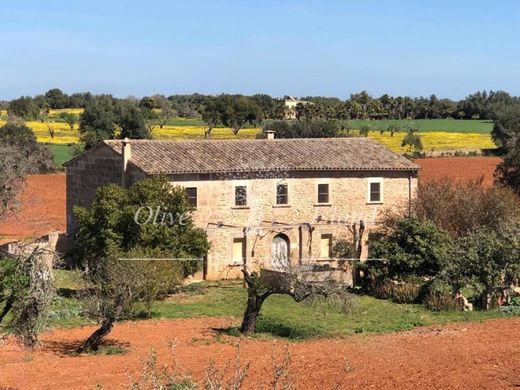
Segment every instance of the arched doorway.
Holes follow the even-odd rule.
[[[272,247],[272,265],[273,269],[282,270],[289,270],[290,252],[290,242],[288,237],[284,234],[278,234],[273,238]]]

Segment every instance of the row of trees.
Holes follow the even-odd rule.
[[[519,102],[519,98],[502,91],[476,92],[459,101],[438,97],[433,94],[428,97],[391,96],[387,94],[375,98],[365,91],[351,95],[346,101],[333,97],[321,97],[311,96],[303,97],[302,100],[311,104],[297,104],[296,113],[297,118],[322,119],[436,119],[445,118],[468,119],[495,119],[497,111]],[[68,95],[55,88],[35,97],[25,96],[3,103],[10,113],[28,119],[37,119],[50,109],[73,108],[84,108],[96,98],[103,95],[94,95],[90,93],[76,93]],[[189,117],[193,118],[202,116],[216,96],[195,93],[187,95],[176,95],[166,96],[158,94],[140,99],[130,96],[122,100],[138,104],[151,110],[158,109],[171,112],[171,116]],[[259,117],[265,119],[282,119],[287,113],[283,98],[274,98],[266,94],[258,94],[250,96],[238,96],[249,103],[253,111],[260,111]],[[234,104],[236,99],[224,98],[223,103]]]

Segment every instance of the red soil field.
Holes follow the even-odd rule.
[[[419,175],[419,181],[426,181],[439,180],[445,178],[452,178],[453,180],[463,182],[484,177],[484,185],[491,186],[493,183],[493,174],[497,165],[502,161],[497,157],[438,157],[440,158],[419,159],[415,161],[421,168]]]
[[[127,354],[72,356],[71,351],[93,331],[93,327],[55,330],[44,335],[41,347],[35,352],[24,351],[9,338],[0,349],[0,388],[31,389],[110,389],[129,388],[128,374],[136,381],[152,348],[158,353],[158,367],[175,363],[168,343],[175,340],[175,359],[179,372],[191,375],[192,379],[200,383],[210,360],[214,359],[217,367],[230,376],[235,372],[236,345],[240,340],[240,356],[243,363],[251,363],[245,383],[245,389],[266,389],[272,379],[272,353],[280,363],[286,344],[291,354],[290,373],[298,389],[331,389],[340,383],[337,388],[346,389],[387,388],[392,389],[448,388],[457,389],[470,389],[483,388],[502,389],[520,386],[520,318],[492,320],[479,323],[459,323],[438,327],[423,327],[407,332],[382,335],[355,335],[340,339],[325,339],[301,342],[287,342],[283,340],[263,340],[225,336],[214,330],[238,324],[236,320],[221,318],[192,319],[127,322],[116,325],[108,340],[112,345],[117,344],[127,349]]]
[[[8,214],[8,218],[0,223],[0,243],[12,241],[22,238],[29,237],[39,237],[53,231],[57,231],[64,232],[66,228],[66,178],[64,174],[57,174],[53,175],[37,175],[27,176],[26,185],[20,197],[18,208],[13,212]]]

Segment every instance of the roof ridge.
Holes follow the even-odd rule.
[[[193,173],[256,172],[277,170],[294,171],[324,170],[362,171],[416,171],[420,167],[411,161],[369,138],[363,137],[343,137],[339,138],[298,138],[269,140],[264,139],[198,140],[132,140],[133,146],[130,161],[148,174],[165,173]],[[100,145],[105,145],[118,154],[122,153],[122,139],[104,140]]]

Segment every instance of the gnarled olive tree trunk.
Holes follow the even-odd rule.
[[[14,303],[14,298],[11,294],[7,299],[1,313],[0,314],[0,324],[12,308]]]
[[[77,349],[76,353],[89,353],[98,349],[104,337],[110,333],[112,329],[114,324],[120,317],[122,313],[127,300],[126,294],[120,294],[115,300],[113,309],[109,311],[109,313],[101,322],[101,326],[89,336],[89,338]]]
[[[335,293],[341,293],[345,291],[345,286],[333,280],[327,280],[318,282],[305,280],[302,276],[301,272],[296,270],[278,271],[263,269],[260,271],[260,275],[256,272],[249,273],[246,269],[242,269],[248,290],[248,299],[240,331],[245,335],[249,335],[254,333],[256,329],[256,324],[263,304],[270,295],[277,294],[282,294],[291,296],[296,302],[300,302],[313,295],[320,295],[326,297]]]

